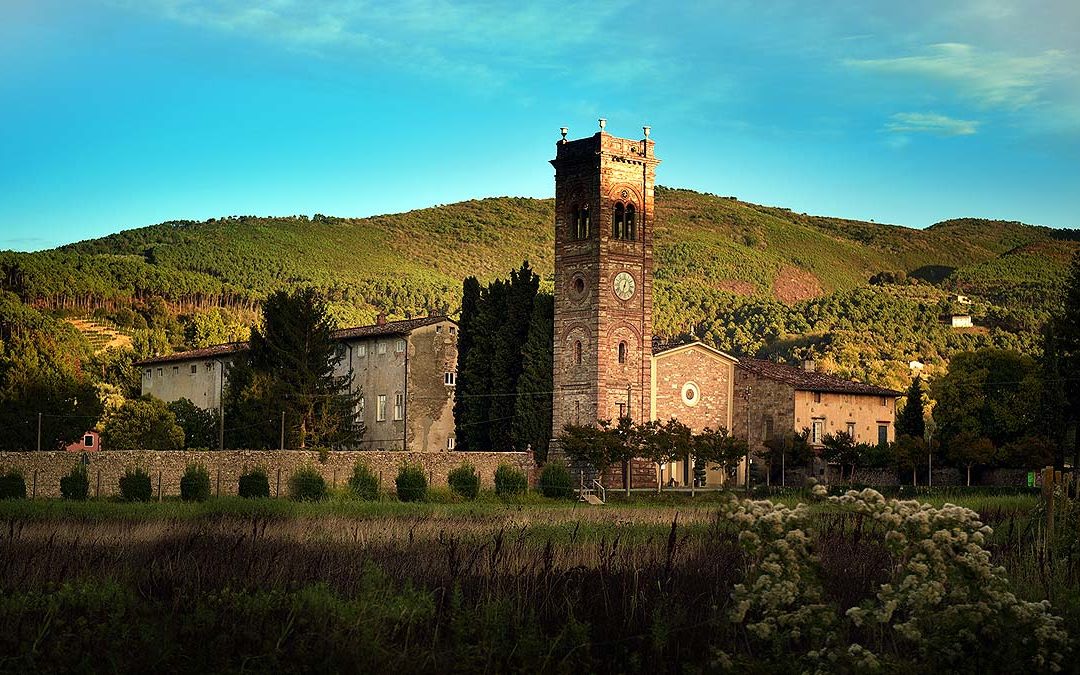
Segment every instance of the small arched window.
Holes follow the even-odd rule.
[[[633,204],[627,204],[625,212],[625,221],[624,230],[626,239],[631,241],[636,240],[636,233],[635,210]]]
[[[589,238],[590,234],[590,218],[588,205],[581,207],[574,206],[571,215],[572,223],[571,230],[574,239],[580,240]]]
[[[580,239],[588,239],[591,234],[591,226],[589,209],[587,205],[582,207],[580,215]]]
[[[625,224],[625,206],[621,203],[616,203],[613,211],[612,224],[612,237],[616,239],[625,239],[625,232],[624,228]]]
[[[622,364],[626,364],[627,354],[627,346],[626,342],[620,342],[618,345],[618,363]]]
[[[575,364],[580,366],[582,363],[582,345],[580,340],[575,342],[574,352]]]
[[[580,208],[575,204],[571,209],[570,220],[570,226],[569,228],[572,238],[576,239],[580,238],[578,233],[578,229],[580,220]]]

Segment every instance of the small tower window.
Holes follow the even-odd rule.
[[[635,207],[631,204],[626,205],[625,218],[625,224],[624,226],[625,238],[632,241],[636,240]]]
[[[575,342],[574,352],[575,364],[580,366],[582,363],[582,345],[580,340]]]
[[[572,229],[573,238],[580,240],[589,238],[590,234],[590,218],[588,206],[579,207],[575,205],[572,209],[571,213]]]
[[[619,342],[618,347],[618,362],[625,365],[627,356],[627,346],[626,342]]]
[[[612,236],[616,239],[625,239],[625,206],[621,203],[616,203],[613,213]]]

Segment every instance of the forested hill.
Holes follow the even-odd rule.
[[[28,305],[113,319],[122,327],[132,312],[149,317],[148,305],[181,317],[224,312],[228,336],[239,333],[261,298],[277,288],[311,284],[325,291],[341,324],[366,323],[381,311],[397,316],[458,307],[461,278],[474,274],[486,280],[506,273],[526,258],[549,284],[553,265],[553,200],[502,197],[470,201],[371,218],[237,216],[201,222],[177,221],[131,230],[38,253],[0,252],[0,284]],[[735,351],[756,351],[781,344],[791,335],[837,335],[837,330],[861,331],[866,320],[842,316],[846,301],[888,282],[903,282],[881,298],[920,304],[926,317],[940,311],[947,291],[968,292],[984,303],[975,309],[987,331],[1005,332],[996,342],[1030,348],[1044,313],[1056,303],[1078,232],[1006,222],[969,219],[948,221],[923,229],[808,215],[693,191],[658,187],[656,194],[656,332],[671,337],[691,330]],[[811,306],[834,304],[828,325],[801,325]],[[174,347],[222,336],[212,330],[198,339],[168,338]],[[920,354],[928,350],[912,344],[905,351]],[[752,309],[750,320],[734,318]],[[911,276],[925,281],[912,287]]]

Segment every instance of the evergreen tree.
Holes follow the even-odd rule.
[[[1062,311],[1058,316],[1056,332],[1060,347],[1059,351],[1060,365],[1058,372],[1060,381],[1063,383],[1066,403],[1065,421],[1071,426],[1073,435],[1073,467],[1080,466],[1080,375],[1080,308],[1080,250],[1073,255]]]
[[[506,283],[501,280],[496,280],[480,291],[475,317],[469,322],[470,342],[467,355],[462,362],[466,376],[464,383],[459,383],[456,394],[461,402],[461,415],[455,422],[459,433],[457,443],[461,451],[481,451],[490,450],[490,430],[492,422],[492,403],[493,399],[492,380],[493,353],[495,349],[496,336],[505,317]]]
[[[541,463],[546,461],[552,431],[553,393],[553,337],[554,301],[552,295],[544,293],[536,296],[526,341],[522,351],[522,372],[518,381],[517,396],[513,427],[514,443],[519,450],[532,446],[536,462]]]
[[[921,377],[917,375],[912,382],[907,393],[905,406],[896,421],[896,435],[904,435],[920,439],[925,437],[925,426],[923,392]]]
[[[236,428],[238,422],[250,422],[254,431],[243,435],[255,443],[248,447],[276,447],[279,427],[273,423],[283,411],[285,415],[287,444],[301,448],[319,446],[340,447],[355,444],[364,431],[356,416],[358,393],[353,391],[350,376],[335,376],[334,369],[343,356],[331,336],[333,327],[324,301],[314,289],[306,288],[289,293],[280,290],[269,297],[263,307],[263,328],[252,330],[251,347],[230,372],[230,389],[235,376],[238,390],[231,394],[234,403],[242,401],[249,410],[240,412],[240,420],[226,418],[227,424]]]
[[[489,449],[493,451],[508,451],[513,449],[513,425],[516,413],[517,386],[523,367],[523,350],[530,326],[534,302],[539,286],[539,277],[534,274],[526,261],[519,270],[512,271],[509,281],[501,285],[502,301],[493,292],[489,300],[494,311],[500,309],[498,322],[493,326],[493,348],[491,352],[491,403],[489,411],[490,425],[488,429]],[[495,282],[491,288],[498,289],[501,282]]]
[[[473,352],[477,330],[481,291],[480,283],[473,275],[463,281],[461,309],[458,325],[457,358],[457,367],[454,409],[456,448],[461,451],[469,451],[483,449],[474,446],[473,425],[465,421],[476,422],[476,414],[472,407],[477,395],[485,384],[478,373],[473,370],[475,364],[471,359]]]
[[[1060,320],[1047,321],[1044,331],[1043,351],[1039,363],[1039,371],[1042,385],[1040,396],[1037,427],[1041,428],[1055,448],[1053,463],[1060,468],[1064,463],[1067,439],[1068,415],[1067,374],[1065,370],[1064,347],[1058,333]]]

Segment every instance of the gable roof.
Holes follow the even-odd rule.
[[[420,318],[401,320],[335,330],[330,334],[334,340],[346,340],[384,335],[406,335],[419,328],[447,321],[456,324],[454,320],[446,316],[433,316]],[[140,366],[182,361],[209,359],[245,351],[249,348],[249,341],[229,343],[148,358],[134,363],[133,365]]]
[[[829,393],[860,394],[893,397],[903,396],[903,392],[854,381],[848,380],[829,374],[759,359],[743,359],[738,362],[737,367],[750,373],[793,386],[796,390]]]
[[[711,355],[718,356],[733,362],[739,362],[737,358],[700,341],[696,341],[688,343],[680,344],[676,345],[672,344],[655,344],[652,351],[654,359],[690,349],[694,349],[698,348],[704,350]]]

